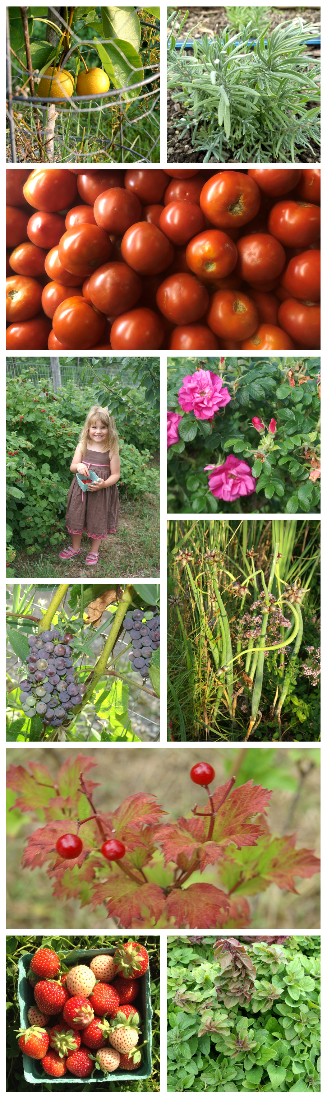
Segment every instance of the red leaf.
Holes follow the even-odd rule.
[[[234,790],[219,808],[216,815],[213,833],[213,840],[220,844],[224,845],[234,842],[238,848],[255,844],[258,837],[262,835],[263,829],[260,822],[252,823],[253,815],[264,812],[265,807],[269,804],[272,792],[265,789],[260,786],[253,786],[251,780]],[[225,791],[227,784],[214,791],[213,800],[215,806],[219,806]],[[208,800],[203,812],[209,813],[211,808]]]
[[[67,819],[62,819],[59,821],[55,821],[35,831],[28,839],[22,862],[23,867],[31,867],[42,866],[49,858],[53,864],[59,861],[60,865],[73,866],[76,860],[62,860],[57,854],[55,846],[57,840],[63,833],[68,831],[75,832],[77,827],[77,822],[69,821],[69,828],[67,823]],[[83,852],[77,859],[83,861]]]
[[[159,805],[155,797],[149,794],[140,793],[126,798],[113,814],[113,826],[116,832],[126,830],[130,827],[138,830],[138,834],[143,826],[156,824],[165,813]]]
[[[7,773],[7,786],[14,791],[21,792],[22,797],[18,798],[12,808],[19,808],[26,811],[42,809],[46,806],[57,792],[52,779],[48,771],[45,767],[28,762],[29,772],[22,766],[10,766]]]
[[[97,760],[81,754],[77,754],[77,756],[69,757],[59,770],[58,775],[58,781],[59,793],[65,798],[70,797],[74,799],[78,791],[81,791],[81,778],[84,779],[86,794],[92,794],[92,791],[100,784],[85,780],[85,773],[92,768],[97,766]]]
[[[130,928],[149,927],[154,927],[160,917],[165,905],[165,896],[162,889],[154,883],[147,883],[140,886],[126,879],[123,875],[111,876],[109,881],[96,887],[93,894],[92,908],[103,902],[107,904],[108,915],[117,919],[120,927]]]
[[[165,911],[163,915],[167,915],[169,927],[173,920],[176,928],[206,928],[225,927],[225,923],[228,919],[230,904],[229,900],[224,893],[212,885],[205,883],[196,883],[185,889],[173,889],[167,899]]]
[[[230,898],[230,903],[231,901],[228,920],[226,927],[231,928],[247,928],[251,926],[251,914],[248,902],[245,897],[238,897],[234,899]]]
[[[187,860],[191,862],[195,859],[202,872],[208,864],[212,864],[220,858],[223,849],[212,841],[206,841],[203,820],[199,818],[187,820],[181,817],[176,824],[168,825],[163,825],[157,830],[156,837],[157,843],[163,847],[165,865],[172,860],[185,870],[185,860],[181,860],[181,856],[185,856]]]
[[[274,882],[282,889],[286,889],[291,891],[297,893],[294,883],[294,876],[305,878],[309,878],[320,870],[320,860],[314,854],[313,850],[301,849],[295,851],[296,834],[277,839],[277,852],[276,849],[276,837],[274,840],[274,850],[276,853],[268,868],[260,872],[268,882]]]

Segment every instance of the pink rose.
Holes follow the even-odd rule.
[[[233,455],[229,455],[223,465],[217,467],[210,465],[203,469],[212,471],[209,475],[209,489],[216,497],[225,501],[233,501],[241,496],[247,496],[256,490],[256,479],[252,476],[250,468],[247,463]]]
[[[265,430],[265,427],[262,421],[257,417],[253,417],[252,419],[252,423],[254,427],[257,431],[261,432]]]
[[[223,386],[222,380],[219,376],[212,372],[201,369],[192,375],[188,375],[183,379],[183,383],[179,393],[179,404],[184,411],[193,411],[196,418],[203,419],[210,419],[219,409],[227,404],[231,399],[227,388]]]
[[[272,418],[269,425],[269,429],[268,429],[271,434],[274,434],[276,430],[276,424],[277,424],[276,420]]]
[[[168,410],[167,413],[167,449],[174,443],[179,442],[178,427],[179,422],[182,418],[180,415]]]

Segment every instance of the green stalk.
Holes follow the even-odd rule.
[[[54,616],[66,594],[70,584],[60,584],[50,604],[49,608],[41,620],[38,631],[39,634],[46,630],[48,630],[51,625]]]
[[[221,617],[223,640],[225,643],[225,657],[223,664],[227,664],[226,677],[226,686],[228,698],[230,715],[232,718],[233,712],[233,655],[228,618],[219,590],[216,580],[213,577],[213,584],[220,611],[221,611]]]
[[[180,725],[180,736],[182,741],[186,741],[186,733],[184,720],[183,715],[180,704],[173,686],[168,676],[167,675],[167,680],[168,686],[171,692],[174,702],[178,712]]]
[[[127,585],[125,589],[121,600],[118,606],[110,632],[99,659],[94,669],[91,681],[83,697],[83,701],[75,710],[75,716],[83,709],[90,699],[98,682],[105,670],[107,663],[118,637],[123,620],[125,618],[128,608],[133,598],[133,585]]]
[[[252,695],[252,707],[251,716],[247,738],[254,725],[258,714],[262,691],[265,654],[265,641],[269,615],[269,609],[263,616],[260,637],[260,652],[258,655],[255,677]],[[262,578],[266,599],[271,591],[274,579],[279,545],[277,541],[275,549],[269,577],[268,587],[267,588],[262,573]]]
[[[179,621],[186,654],[187,667],[190,672],[192,669],[193,664],[192,655],[192,651],[190,654],[190,644],[186,634],[185,629],[178,606],[176,607],[178,619]]]
[[[292,673],[302,640],[303,632],[303,620],[300,606],[291,604],[291,607],[295,617],[298,619],[298,632],[296,636],[292,655],[289,662],[287,670],[285,674],[280,698],[276,713],[279,725],[280,723],[281,710],[289,691],[292,677]]]

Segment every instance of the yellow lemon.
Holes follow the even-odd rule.
[[[76,92],[77,96],[89,95],[103,93],[109,90],[110,83],[109,78],[103,69],[95,67],[80,73],[77,79]]]
[[[74,79],[71,73],[67,70],[50,67],[46,71],[42,77],[38,85],[37,92],[40,97],[49,97],[61,99],[71,98],[74,87]]]

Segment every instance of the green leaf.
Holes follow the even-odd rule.
[[[151,662],[149,668],[149,674],[152,685],[158,697],[160,697],[160,646],[158,650],[154,651],[152,655]]]
[[[103,30],[103,38],[108,38],[119,39],[128,43],[138,52],[140,47],[141,31],[140,22],[134,7],[107,7],[101,7]]]
[[[297,512],[298,512],[298,494],[294,493],[288,500],[286,503],[285,507],[285,511],[288,513],[292,513],[293,514]]]
[[[195,415],[186,415],[179,423],[178,429],[180,437],[187,442],[192,440],[196,437],[198,429],[198,424],[194,416]]]
[[[185,445],[184,441],[180,441],[171,445],[168,449],[168,458],[171,457],[172,453],[173,452],[178,454],[182,453],[185,449]]]
[[[208,419],[198,419],[197,422],[198,430],[204,437],[209,436],[212,432],[212,427]]]
[[[194,491],[200,487],[200,481],[196,476],[192,475],[186,479],[186,486],[188,490],[193,491]]]
[[[160,18],[160,7],[142,7],[142,10],[148,12],[152,15],[157,19],[159,20]]]
[[[139,92],[136,88],[134,93],[131,86],[142,80],[144,75],[143,70],[142,61],[139,55],[130,43],[117,39],[113,42],[107,43],[106,48],[95,38],[95,44],[104,68],[115,87],[120,88],[128,87],[130,90],[124,93],[126,99]]]
[[[261,473],[263,464],[261,460],[256,460],[253,466],[251,471],[253,476],[257,479]]]
[[[306,482],[298,488],[298,498],[303,507],[306,508],[308,507],[311,501],[313,488],[313,484],[310,482]]]
[[[282,383],[276,390],[276,394],[277,398],[282,399],[286,398],[291,396],[291,389],[290,384]]]
[[[34,70],[37,69],[41,72],[41,70],[46,68],[55,55],[55,49],[51,44],[45,41],[35,41],[30,43],[32,66]],[[26,65],[26,54],[25,47],[20,47],[22,48],[18,51],[18,55],[21,61]]]
[[[23,633],[13,628],[7,629],[7,635],[9,643],[14,651],[21,661],[26,662],[29,652],[29,645],[27,639]]]
[[[146,603],[152,606],[153,605],[158,603],[160,598],[160,584],[136,584],[134,583],[133,587],[138,595],[139,595],[142,602]]]

